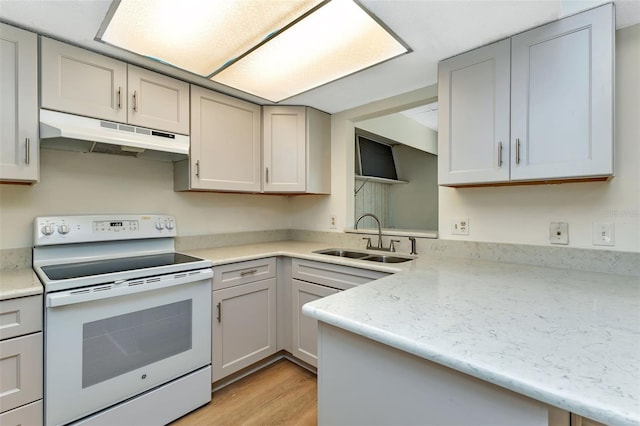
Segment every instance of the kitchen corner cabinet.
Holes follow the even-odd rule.
[[[179,191],[188,190],[200,190],[246,192],[261,192],[261,109],[259,105],[244,101],[193,85],[191,89],[191,136],[190,159],[175,163],[174,179],[175,178],[174,189]]]
[[[0,94],[2,105],[0,117],[0,180],[10,182],[37,182],[39,178],[38,88],[37,68],[38,64],[37,45],[37,36],[33,33],[0,23]]]
[[[315,319],[305,316],[301,311],[303,305],[310,302],[371,281],[388,275],[387,273],[319,262],[294,259],[292,263],[292,295],[291,299],[292,307],[292,355],[301,360],[317,368],[317,335],[318,323]]]
[[[445,60],[439,64],[439,184],[452,186],[481,184],[594,179],[605,180],[613,175],[613,123],[614,9],[611,3],[522,33],[503,41]]]
[[[217,381],[273,354],[277,351],[276,327],[276,258],[268,258],[225,265],[214,268],[212,300],[212,382]]]
[[[27,425],[43,425],[43,408],[42,404],[43,388],[43,370],[42,295],[0,300],[0,315],[3,319],[0,329],[0,374],[2,378],[0,389],[0,424],[8,426]]]
[[[330,168],[331,120],[330,115],[309,107],[297,106],[263,106],[263,113],[263,192],[268,193],[307,193],[330,194]]]
[[[41,81],[42,85],[41,102],[42,108],[54,110],[177,133],[189,135],[189,84],[185,82],[150,71],[80,48],[43,37],[41,41]]]

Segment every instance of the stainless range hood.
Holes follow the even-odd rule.
[[[189,136],[161,131],[114,122],[41,109],[40,114],[40,148],[71,151],[104,153],[131,156],[139,158],[170,162],[182,160],[188,157],[190,140]]]

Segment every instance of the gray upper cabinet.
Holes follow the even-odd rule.
[[[174,190],[200,190],[246,192],[261,192],[261,109],[259,105],[244,101],[203,88],[191,85],[191,137],[190,158],[176,163],[174,173]]]
[[[42,37],[41,42],[41,71],[42,93],[41,104],[43,108],[125,123],[182,134],[189,134],[189,84],[185,82],[134,66],[99,54]]]
[[[127,123],[127,64],[123,62],[92,52],[43,37],[41,37],[41,81],[42,85],[41,104],[43,108],[72,113],[102,119]]]
[[[439,67],[439,184],[452,186],[530,181],[555,181],[585,179],[607,179],[613,175],[613,123],[614,9],[608,4],[528,31],[511,38],[443,61]]]
[[[331,160],[330,156],[331,132],[331,119],[330,115],[312,108],[300,106],[263,106],[263,167],[263,189],[265,193],[315,193],[326,194],[330,193],[330,180]]]
[[[1,100],[0,115],[0,180],[16,182],[37,182],[39,178],[38,103],[38,90],[37,67],[38,63],[36,34],[0,23],[0,96]]]

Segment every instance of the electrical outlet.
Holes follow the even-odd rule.
[[[337,218],[335,214],[331,214],[330,217],[330,226],[329,224],[330,229],[337,229]]]
[[[593,224],[593,245],[608,246],[614,246],[615,242],[614,223],[606,222],[597,222]]]
[[[568,227],[568,223],[564,222],[551,222],[549,229],[549,243],[554,244],[567,245],[569,240]]]
[[[469,235],[469,220],[467,219],[457,219],[452,222],[452,226],[451,233],[454,235]]]

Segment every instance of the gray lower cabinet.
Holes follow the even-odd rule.
[[[318,326],[317,321],[302,314],[301,309],[304,304],[318,299],[388,275],[387,273],[320,262],[295,259],[292,262],[292,296],[291,300],[292,306],[292,355],[301,360],[317,368],[318,359],[317,354],[317,332]]]
[[[42,295],[0,301],[0,378],[0,423],[4,426],[29,425],[42,425],[43,366]]]
[[[214,268],[214,274],[212,298],[212,382],[217,381],[273,354],[277,351],[276,324],[276,258],[268,258],[225,265]]]

